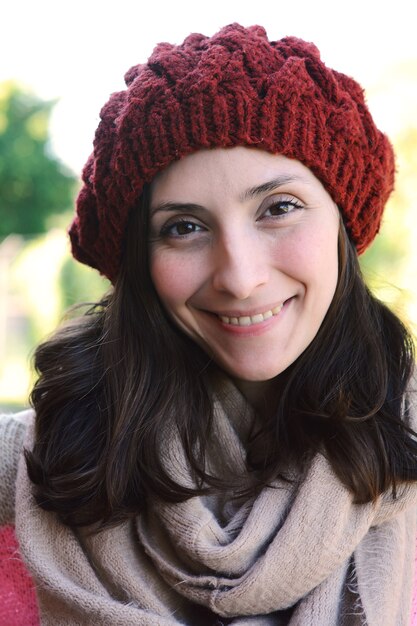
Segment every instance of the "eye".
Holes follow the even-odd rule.
[[[296,199],[292,197],[281,197],[271,202],[264,210],[261,217],[284,217],[289,214],[292,213],[298,209],[304,208],[302,204]]]
[[[205,230],[203,226],[188,219],[184,218],[178,219],[178,218],[174,221],[169,222],[162,227],[160,231],[160,236],[165,237],[182,238]]]

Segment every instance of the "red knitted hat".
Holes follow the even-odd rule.
[[[172,162],[199,149],[242,145],[251,146],[299,160],[312,170],[339,206],[348,232],[360,254],[370,244],[379,229],[383,208],[393,187],[394,175],[394,154],[387,137],[377,129],[365,104],[363,90],[354,80],[325,66],[315,45],[293,37],[270,42],[261,26],[247,28],[232,23],[210,38],[192,33],[181,45],[159,44],[146,64],[132,67],[125,76],[127,89],[113,94],[101,112],[101,121],[96,132],[93,152],[83,170],[83,186],[77,200],[77,213],[69,232],[74,256],[82,262],[91,265],[114,282],[119,269],[123,242],[129,212],[137,204],[144,184]]]

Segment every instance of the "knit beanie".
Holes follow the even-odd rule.
[[[77,199],[76,216],[69,230],[73,254],[78,260],[95,268],[114,282],[118,274],[129,213],[138,203],[144,184],[150,182],[157,173],[174,161],[198,150],[219,147],[249,146],[299,160],[310,169],[323,184],[340,209],[348,233],[359,254],[371,243],[379,229],[383,209],[394,183],[394,154],[387,137],[377,129],[366,106],[363,89],[351,78],[325,66],[315,45],[292,36],[270,42],[262,26],[246,28],[232,23],[211,37],[191,33],[181,45],[159,44],[146,64],[133,66],[125,75],[126,89],[113,94],[101,112],[101,121],[96,132],[93,152],[83,169],[83,186]]]

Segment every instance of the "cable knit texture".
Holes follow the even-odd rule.
[[[39,626],[38,610],[34,585],[20,555],[17,541],[12,526],[8,525],[0,528],[0,626]]]
[[[1,435],[1,454],[0,461],[1,465],[0,480],[0,526],[14,523],[15,488],[17,468],[19,456],[22,449],[27,422],[31,414],[30,412],[23,412],[12,416],[0,415],[1,425],[0,431]]]
[[[199,149],[246,145],[298,159],[311,169],[322,182],[341,210],[348,231],[360,254],[370,244],[378,231],[384,206],[393,187],[394,175],[394,155],[388,139],[376,128],[365,103],[363,90],[353,79],[325,66],[315,45],[293,37],[269,42],[264,28],[258,26],[247,28],[232,23],[210,38],[192,33],[181,45],[159,44],[146,64],[134,66],[125,76],[127,89],[113,94],[101,112],[101,121],[96,133],[93,152],[83,171],[83,185],[77,201],[77,213],[70,230],[73,254],[77,259],[94,267],[114,282],[119,269],[123,242],[129,212],[137,205],[144,184],[172,162]]]
[[[33,415],[32,411],[27,411],[11,416],[0,416],[0,561],[0,626],[39,626],[38,611],[34,586],[20,555],[12,524],[15,516],[15,502],[16,480],[18,461],[22,451],[24,438],[27,424]]]
[[[235,626],[262,626],[282,624],[293,626],[351,626],[362,623],[368,626],[408,626],[410,618],[416,524],[417,484],[401,489],[396,501],[387,492],[376,504],[354,505],[350,494],[339,482],[322,456],[318,454],[305,476],[294,475],[292,484],[278,482],[251,501],[237,502],[225,497],[195,497],[183,503],[171,504],[153,501],[147,514],[96,535],[91,535],[85,529],[73,531],[62,525],[55,515],[42,510],[34,504],[23,456],[18,467],[16,506],[16,529],[23,555],[36,581],[43,625],[66,626],[98,624],[131,626],[141,624],[152,626],[213,626],[216,614]],[[216,400],[212,440],[208,460],[211,471],[244,471],[244,444],[252,417],[251,410],[231,383],[225,397]],[[182,448],[172,434],[167,441],[164,460],[175,478],[186,484],[192,483]],[[24,445],[31,447],[33,434],[30,426]],[[228,449],[227,459],[219,460],[218,449]],[[411,426],[416,427],[416,407],[414,403]]]

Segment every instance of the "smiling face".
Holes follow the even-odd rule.
[[[150,263],[152,279],[162,304],[177,326],[198,344],[226,371],[238,381],[267,381],[277,376],[299,357],[315,337],[333,298],[338,278],[338,249],[339,213],[333,200],[313,173],[298,161],[251,148],[237,147],[199,151],[173,163],[156,177],[151,186],[151,226]]]

